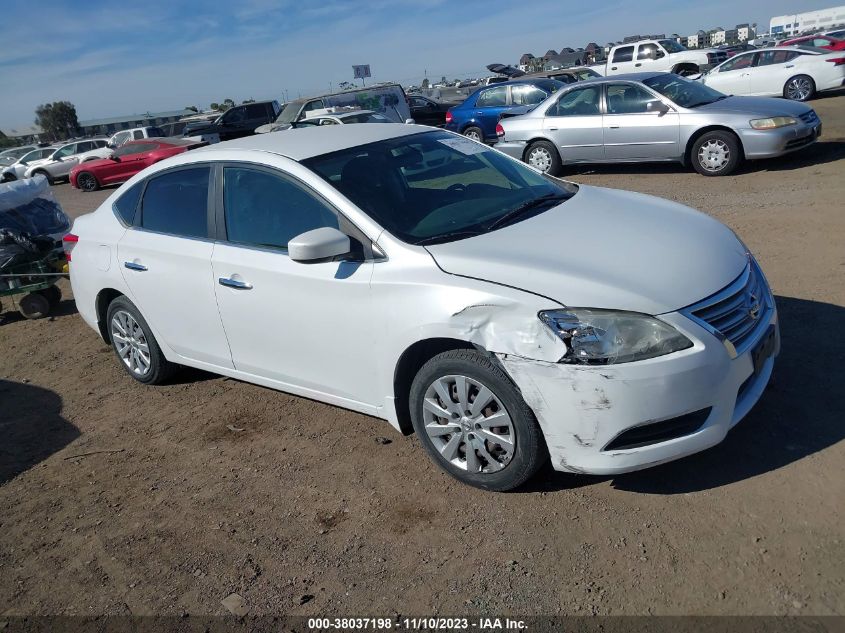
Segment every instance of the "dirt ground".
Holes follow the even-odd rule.
[[[748,165],[732,178],[703,178],[677,165],[583,169],[570,174],[574,181],[657,194],[702,209],[730,225],[755,252],[777,295],[784,344],[771,386],[753,412],[715,449],[659,468],[609,479],[545,472],[517,494],[490,494],[460,485],[432,466],[415,437],[403,437],[379,420],[244,383],[190,370],[166,387],[145,388],[126,377],[107,346],[79,319],[65,282],[66,297],[56,318],[28,323],[7,310],[0,324],[0,614],[225,614],[221,600],[237,592],[249,614],[429,615],[436,614],[845,614],[845,397],[845,95],[813,101],[824,123],[823,140],[803,154]],[[59,184],[54,191],[74,216],[94,208],[105,194],[84,194]]]

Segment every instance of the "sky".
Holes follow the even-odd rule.
[[[39,0],[36,9],[31,0],[4,0],[0,34],[0,129],[32,124],[37,105],[64,99],[74,103],[80,120],[179,109],[192,104],[204,108],[214,101],[275,98],[280,101],[327,92],[341,81],[352,81],[352,64],[371,64],[372,81],[398,81],[404,85],[419,84],[423,77],[448,79],[485,76],[487,63],[516,63],[522,53],[543,54],[549,49],[583,46],[592,41],[601,45],[637,33],[693,34],[696,30],[756,22],[764,32],[772,16],[834,6],[837,2],[790,0],[610,0],[575,2],[571,0],[333,0],[146,0],[142,3],[89,0],[83,2]]]

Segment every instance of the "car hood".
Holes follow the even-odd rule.
[[[473,238],[426,247],[442,270],[448,273],[480,279],[521,289],[547,297],[567,306],[613,309],[652,314],[671,312],[694,303],[722,289],[740,275],[747,262],[746,249],[729,228],[708,216],[685,206],[647,195],[581,185],[577,194],[549,211],[501,229]]]
[[[762,117],[779,116],[799,116],[809,111],[810,107],[801,103],[778,98],[741,96],[730,96],[726,99],[693,108],[693,112],[722,113],[758,115]]]

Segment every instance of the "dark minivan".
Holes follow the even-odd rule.
[[[462,134],[475,140],[494,143],[497,141],[496,126],[503,113],[521,109],[525,111],[545,100],[549,96],[567,85],[554,79],[528,79],[510,81],[482,88],[469,95],[465,101],[447,111],[445,129]]]
[[[248,103],[232,107],[211,123],[200,121],[190,123],[184,127],[183,136],[190,136],[218,134],[221,141],[239,138],[254,134],[257,127],[274,121],[282,109],[277,100]]]

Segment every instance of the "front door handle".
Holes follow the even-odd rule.
[[[793,68],[794,66],[794,64],[788,64],[790,65],[786,65],[785,68]]]
[[[611,66],[611,70],[617,70],[617,66],[613,66],[612,68]]]
[[[141,272],[147,271],[149,269],[145,266],[134,262],[124,262],[124,267],[131,270]]]
[[[608,127],[611,129],[618,129],[621,127],[617,125],[612,125]]]
[[[220,277],[218,281],[220,285],[237,289],[249,290],[253,288],[253,286],[251,283],[229,278],[224,278]]]
[[[547,129],[550,131],[556,131],[559,129],[555,127],[551,127]]]
[[[635,65],[634,63],[635,67],[641,67],[642,64],[640,63],[635,63]]]

